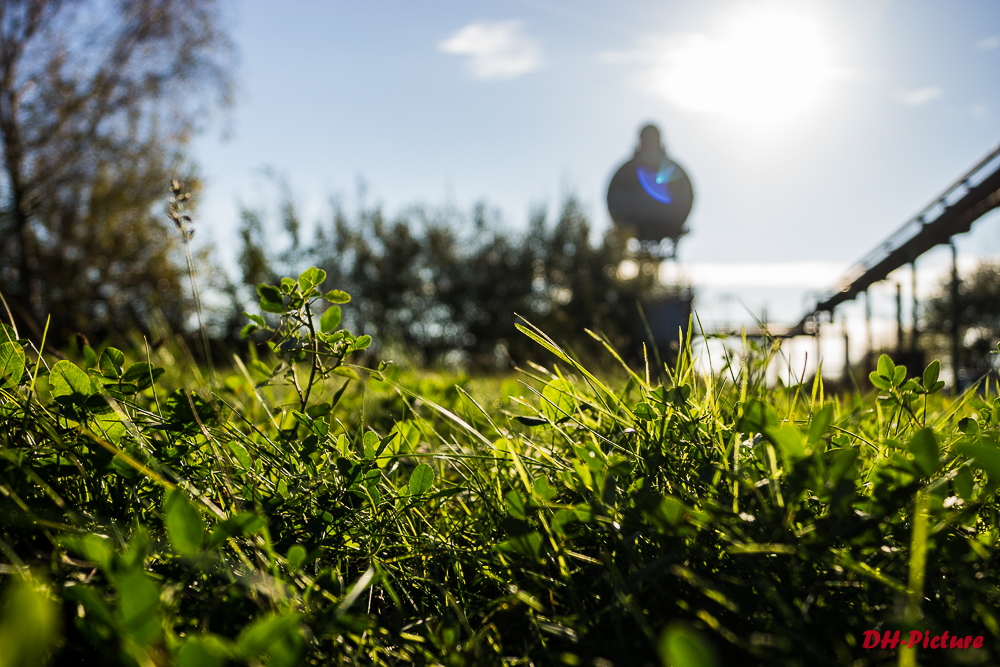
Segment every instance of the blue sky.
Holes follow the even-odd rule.
[[[259,174],[267,165],[286,178],[308,221],[328,217],[330,196],[338,196],[349,210],[357,204],[359,178],[366,182],[368,203],[380,202],[389,216],[414,203],[468,208],[481,199],[500,209],[507,227],[523,227],[532,208],[546,205],[553,214],[566,193],[577,195],[600,230],[609,223],[603,198],[612,172],[633,153],[639,127],[652,120],[662,128],[668,151],[691,175],[697,199],[680,249],[681,269],[700,287],[699,307],[731,321],[749,320],[735,302],[769,310],[772,319],[798,319],[810,289],[818,289],[887,236],[1000,140],[1000,6],[994,1],[867,0],[772,2],[720,0],[637,2],[387,2],[299,1],[278,6],[262,0],[241,0],[230,7],[231,31],[240,53],[239,94],[223,141],[219,125],[192,146],[206,183],[199,225],[214,240],[228,266],[233,266],[239,205],[274,205],[278,192]],[[966,257],[1000,254],[1000,219],[994,216],[979,223],[958,245]],[[940,251],[925,264],[942,265]]]

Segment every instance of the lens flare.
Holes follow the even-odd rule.
[[[645,192],[654,199],[666,204],[671,204],[673,200],[669,185],[676,172],[676,164],[665,157],[658,170],[654,171],[642,166],[637,167],[637,174],[640,184]]]

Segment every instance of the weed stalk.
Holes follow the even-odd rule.
[[[186,223],[190,224],[192,219],[185,209],[185,203],[191,199],[191,192],[183,192],[183,184],[174,178],[171,183],[171,196],[168,206],[168,215],[174,222],[181,234],[186,256],[189,274],[195,299],[200,332],[208,366],[210,382],[215,383],[215,372],[207,330],[204,320],[203,309],[198,288],[193,260],[190,250],[190,240],[193,236],[194,230],[188,228]]]

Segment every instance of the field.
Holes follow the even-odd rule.
[[[213,665],[439,664],[444,665],[982,665],[1000,662],[997,491],[1000,480],[1000,403],[996,387],[979,386],[960,396],[946,396],[934,361],[927,369],[897,368],[887,356],[879,360],[871,394],[826,395],[821,377],[792,387],[765,387],[763,367],[776,348],[748,342],[725,359],[713,359],[715,375],[695,375],[689,343],[669,367],[650,357],[642,370],[628,368],[608,345],[606,370],[594,373],[527,321],[519,329],[550,356],[509,376],[452,377],[364,359],[372,339],[339,329],[343,291],[322,292],[323,272],[314,269],[259,290],[262,314],[251,314],[244,334],[269,340],[259,356],[234,357],[226,370],[197,367],[179,346],[67,350],[68,360],[42,355],[7,324],[0,335],[0,547],[3,605],[0,615],[0,667],[42,664]]]

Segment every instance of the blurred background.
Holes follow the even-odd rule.
[[[1000,131],[1000,6],[993,2],[867,1],[535,2],[296,2],[276,11],[273,2],[245,1],[37,2],[11,0],[0,11],[4,43],[24,46],[1,55],[0,122],[3,150],[0,288],[22,326],[39,334],[50,314],[57,347],[79,333],[101,340],[133,329],[191,331],[196,327],[180,236],[164,213],[170,177],[181,178],[194,195],[193,246],[214,339],[236,343],[243,308],[256,312],[254,286],[317,265],[328,271],[327,284],[355,295],[344,321],[391,351],[428,363],[500,368],[533,347],[512,329],[515,311],[581,351],[593,343],[582,328],[602,329],[623,351],[635,346],[634,302],[692,297],[698,333],[797,324],[844,273],[996,146]],[[897,283],[904,330],[917,323],[930,354],[947,354],[951,310],[933,297],[950,298],[952,250],[942,245],[920,257],[915,282],[906,266],[870,288],[865,297],[839,306],[825,338],[788,339],[773,373],[781,378],[813,374],[818,355],[834,377],[850,358],[897,345]],[[644,251],[613,227],[605,199],[611,175],[633,155],[642,126],[656,123],[666,150],[691,176],[695,202],[673,260],[639,262]],[[963,295],[1000,293],[995,278],[971,279],[1000,256],[1000,221],[993,210],[955,239]],[[969,367],[988,365],[1000,314],[971,309],[959,325]]]

